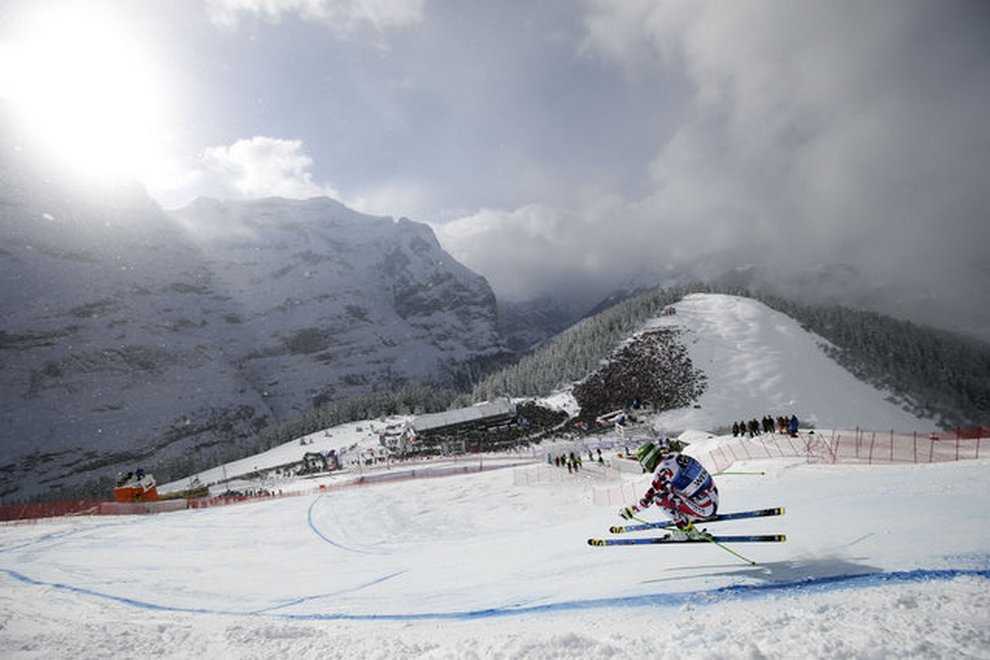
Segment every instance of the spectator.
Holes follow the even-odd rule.
[[[734,422],[732,426],[732,433],[733,437],[737,437],[739,434],[739,427],[738,423]]]
[[[792,414],[788,424],[788,431],[791,437],[797,437],[799,424],[798,418]]]

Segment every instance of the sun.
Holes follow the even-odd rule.
[[[166,98],[162,79],[143,44],[127,32],[126,26],[110,15],[64,8],[38,14],[19,24],[19,30],[0,41],[0,100],[5,101],[28,143],[39,146],[61,165],[87,177],[143,179],[157,168],[167,137],[163,130]]]

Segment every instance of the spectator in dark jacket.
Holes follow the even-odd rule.
[[[788,426],[788,430],[789,434],[793,437],[797,437],[799,423],[798,419],[796,415],[792,415],[789,421]]]

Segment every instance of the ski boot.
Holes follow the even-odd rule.
[[[666,536],[669,540],[676,541],[701,540],[706,538],[708,535],[706,530],[699,530],[690,522],[686,522],[670,529]]]

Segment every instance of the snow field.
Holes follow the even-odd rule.
[[[0,527],[0,645],[6,657],[65,657],[149,654],[180,658],[207,652],[228,657],[592,657],[922,657],[990,654],[988,603],[990,460],[911,466],[818,466],[782,459],[741,465],[767,472],[766,477],[718,477],[723,512],[783,504],[786,516],[712,524],[721,533],[785,532],[788,543],[733,546],[761,563],[751,567],[713,546],[592,548],[584,542],[619,521],[611,508],[591,506],[582,481],[514,487],[510,470],[341,490],[332,494],[135,518],[65,519],[37,525]]]

